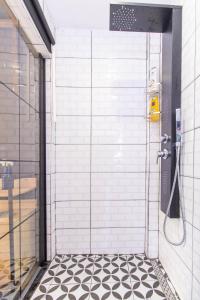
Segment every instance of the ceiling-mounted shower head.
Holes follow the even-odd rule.
[[[111,16],[112,17],[111,24],[113,28],[118,31],[131,31],[133,30],[133,26],[136,21],[135,13],[135,9],[132,6],[122,5],[117,8],[117,9],[112,11]]]
[[[135,4],[110,4],[110,30],[115,31],[133,31],[142,32],[163,32],[170,20],[172,11],[171,8],[165,7],[148,6],[144,4],[139,5]]]

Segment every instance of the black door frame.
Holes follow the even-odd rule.
[[[38,0],[23,0],[25,5],[33,20],[39,32],[41,37],[45,44],[49,52],[51,52],[51,46],[55,44],[55,41],[50,28],[42,10],[40,4]]]
[[[39,90],[40,122],[40,171],[39,194],[39,232],[39,264],[42,266],[46,262],[47,258],[47,229],[46,202],[46,95],[45,60],[41,54],[39,54]],[[55,45],[55,40],[45,16],[43,11],[38,0],[23,0],[24,3],[34,23],[38,30],[41,37],[49,52],[51,53],[52,49],[52,45]]]

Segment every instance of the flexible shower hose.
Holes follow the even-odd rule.
[[[175,246],[179,246],[183,244],[185,240],[186,236],[186,230],[185,217],[183,203],[182,190],[180,176],[180,169],[179,165],[180,161],[180,154],[181,142],[178,142],[176,145],[176,166],[175,170],[174,179],[170,196],[170,198],[167,209],[163,225],[163,229],[164,235],[167,241],[171,244]],[[180,201],[180,208],[182,220],[183,228],[183,233],[182,237],[180,241],[176,242],[171,241],[167,235],[166,230],[167,220],[172,202],[174,194],[177,178],[178,180],[178,185]]]

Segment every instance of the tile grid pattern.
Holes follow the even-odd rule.
[[[111,72],[116,63],[119,63],[122,67],[123,57],[118,59],[109,58],[109,51],[104,53],[105,57],[93,58],[92,55],[98,52],[97,43],[101,40],[101,48],[104,42],[104,38],[94,33],[94,36],[90,41],[91,33],[85,36],[88,41],[88,53],[93,52],[91,56],[85,55],[80,60],[81,54],[77,55],[78,58],[66,58],[72,56],[65,53],[65,57],[61,59],[59,52],[59,44],[57,51],[57,67],[61,72],[59,64],[63,61],[66,66],[72,67],[72,71],[76,69],[78,65],[83,65],[84,70],[90,63],[91,73],[91,88],[84,78],[76,77],[66,79],[66,83],[63,82],[63,77],[58,76],[56,85],[60,87],[56,89],[64,89],[59,86],[66,84],[67,94],[70,88],[80,91],[79,87],[88,89],[88,94],[91,90],[91,107],[87,109],[92,111],[91,116],[82,114],[82,117],[75,116],[74,110],[71,117],[65,114],[70,115],[70,111],[62,112],[62,118],[57,110],[57,117],[56,144],[57,157],[56,170],[59,174],[57,182],[57,188],[60,189],[60,180],[61,176],[65,176],[66,180],[71,180],[72,184],[76,184],[76,177],[88,178],[88,193],[85,193],[84,199],[80,193],[78,200],[73,192],[70,199],[66,199],[64,194],[61,201],[57,192],[56,206],[57,220],[56,224],[59,241],[60,239],[59,233],[77,233],[77,242],[81,232],[85,240],[84,248],[78,251],[87,253],[92,250],[92,239],[99,237],[103,240],[93,240],[93,252],[96,243],[96,246],[100,252],[104,252],[107,247],[111,247],[110,251],[115,251],[123,229],[128,232],[127,239],[130,234],[134,235],[133,228],[141,227],[141,234],[144,229],[144,223],[131,220],[131,215],[127,224],[124,218],[130,208],[133,214],[136,206],[132,201],[133,192],[126,190],[126,186],[121,186],[121,195],[116,191],[117,185],[120,184],[125,176],[125,185],[128,185],[127,181],[133,184],[134,173],[137,172],[133,164],[130,168],[123,156],[128,156],[135,163],[131,154],[130,149],[138,146],[127,145],[132,143],[128,135],[123,136],[126,131],[131,129],[129,121],[133,118],[132,116],[124,117],[120,116],[119,111],[115,112],[111,106],[107,114],[103,113],[99,114],[98,107],[104,99],[99,97],[103,91],[107,93],[107,88],[112,93],[116,91],[114,88],[120,89],[121,93],[125,92],[116,83],[105,81],[102,76],[106,71],[101,70],[100,62],[107,68],[107,73]],[[61,169],[58,155],[59,157],[62,151],[67,151],[68,155],[77,151],[78,157],[84,150],[84,155],[80,158],[76,166],[72,156],[72,163],[68,163]],[[80,219],[76,222],[63,222],[59,213],[64,211],[70,205],[72,215],[73,214],[74,206],[79,207]],[[63,132],[60,128],[66,120],[69,120],[68,127],[72,126],[71,121],[77,122],[84,121],[80,127],[81,133],[77,132],[77,127],[72,127],[73,133],[73,137],[66,136],[66,140],[62,140]],[[108,239],[111,235],[115,236],[113,241],[107,240],[104,246],[104,236]],[[141,220],[143,217],[143,202],[138,209],[141,210]],[[107,94],[106,99],[110,100],[116,94]],[[123,149],[122,158],[115,158],[119,151],[119,156]],[[122,218],[120,219],[117,210],[122,210]],[[67,249],[63,248],[64,253],[68,250],[74,252],[74,249]],[[122,131],[122,142],[118,140]],[[110,190],[112,199],[105,189]],[[145,194],[139,201],[145,201]],[[110,136],[106,137],[106,132],[111,132]],[[141,156],[141,165],[145,159]],[[103,188],[102,184],[106,184],[108,181],[108,185]],[[89,79],[88,70],[85,77]],[[109,215],[112,215],[113,220],[109,219]],[[117,128],[117,126],[124,126],[123,131],[121,127]],[[70,220],[75,216],[68,216]],[[66,242],[68,245],[68,237],[66,237]],[[140,236],[143,240],[144,233]],[[141,245],[139,250],[144,250]],[[117,80],[121,79],[118,74]],[[144,175],[140,174],[141,180]],[[142,126],[146,126],[144,121]],[[142,168],[140,172],[145,172]],[[70,32],[68,37],[64,37],[69,39]],[[114,248],[111,244],[115,244]],[[62,250],[58,249],[58,253]],[[57,246],[60,246],[58,241]],[[84,215],[84,222],[82,215]],[[112,177],[114,177],[114,183]]]
[[[91,98],[90,123],[90,254],[92,251],[92,146],[93,142],[92,137],[93,125],[92,127],[93,121],[93,117],[92,119],[93,111],[93,100],[92,102],[93,96],[93,88],[92,90],[93,84],[93,76],[92,78],[93,70],[93,45],[92,40],[93,36],[92,35],[92,30],[91,32]]]
[[[145,168],[146,146],[145,134],[146,130],[145,110],[146,106],[146,34],[139,35],[134,33],[125,37],[119,33],[79,31],[72,31],[61,29],[57,34],[56,63],[56,90],[57,112],[56,139],[56,223],[57,253],[73,253],[77,251],[81,253],[98,252],[129,251],[144,252],[145,222],[145,182],[146,172]],[[133,42],[136,46],[140,42],[140,50],[134,48]],[[123,233],[124,238],[123,242],[119,242]],[[125,51],[125,45],[131,49]],[[68,243],[71,236],[71,245]]]
[[[48,299],[60,300],[67,297],[72,300],[95,299],[93,300],[114,299],[121,299],[137,300],[141,299],[158,300],[167,300],[160,286],[157,278],[155,274],[150,260],[143,254],[133,255],[94,255],[57,255],[44,275],[38,287],[32,297],[31,300]]]
[[[200,28],[200,24],[199,20],[200,14],[200,4],[198,0],[183,0],[183,32],[182,55],[182,107],[183,143],[181,169],[181,175],[183,190],[183,198],[185,207],[186,221],[186,226],[187,234],[185,244],[180,247],[172,247],[165,241],[162,230],[163,218],[163,214],[160,212],[160,241],[159,245],[160,259],[179,295],[182,300],[194,300],[199,299],[200,289],[200,282],[199,278],[200,270],[200,241],[200,212],[199,199],[200,191],[199,187],[200,179],[199,165],[200,149],[199,145],[200,135],[200,119],[199,114],[200,108],[199,93],[200,71],[199,66],[200,40],[199,36]],[[182,233],[180,220],[170,220],[168,223],[168,233],[173,240],[179,239]]]

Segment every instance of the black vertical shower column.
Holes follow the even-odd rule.
[[[170,142],[165,145],[161,145],[162,149],[166,149],[171,152],[171,156],[167,160],[161,159],[161,209],[165,214],[168,206],[175,171],[176,157],[175,147],[176,135],[176,126],[175,122],[176,118],[176,108],[181,108],[181,72],[182,38],[182,9],[180,6],[158,5],[152,5],[138,4],[134,5],[110,4],[110,30],[115,31],[144,32],[161,32],[163,37],[162,44],[162,108],[161,117],[162,135],[167,134],[171,137]],[[179,199],[178,186],[176,186],[172,204],[169,213],[169,217],[174,218],[179,218]]]
[[[173,182],[175,170],[176,158],[175,141],[176,143],[176,108],[181,108],[181,68],[182,34],[182,12],[181,8],[173,8],[167,27],[163,33],[162,46],[163,46],[162,53],[162,130],[162,135],[166,134],[172,138],[166,145],[162,145],[162,150],[165,148],[171,152],[171,156],[166,160],[162,160],[161,167],[161,209],[165,214],[169,202],[171,189]],[[179,198],[178,185],[176,184],[175,192],[169,213],[169,217],[174,218],[179,218]]]

